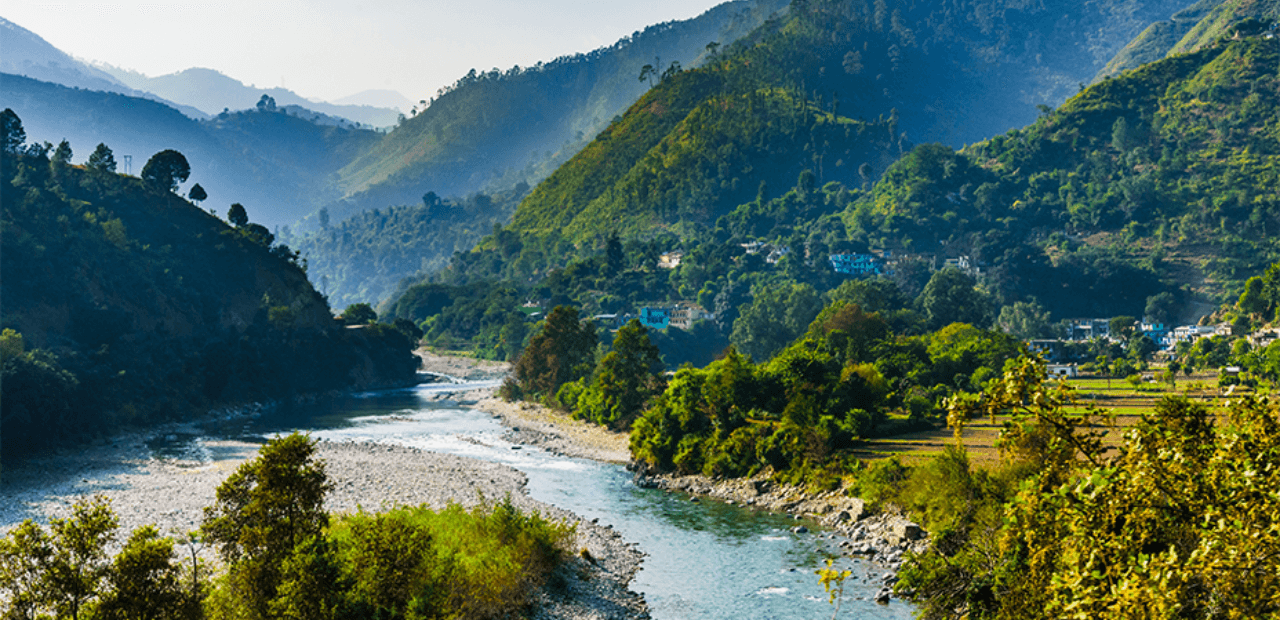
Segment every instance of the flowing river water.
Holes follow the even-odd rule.
[[[514,445],[502,438],[505,428],[489,414],[435,398],[442,393],[497,385],[493,383],[425,384],[412,389],[372,392],[275,412],[249,421],[240,420],[205,426],[205,437],[174,437],[151,446],[158,457],[198,458],[203,439],[234,439],[261,441],[267,436],[299,430],[328,441],[367,441],[401,445],[507,464],[527,475],[530,496],[612,527],[647,555],[630,588],[644,595],[656,620],[713,619],[812,619],[829,617],[834,611],[814,572],[827,557],[837,557],[837,566],[851,571],[839,617],[869,619],[904,619],[912,617],[912,606],[895,598],[888,606],[872,602],[887,569],[863,559],[840,558],[836,542],[814,524],[714,501],[693,501],[681,494],[636,487],[622,466],[554,455],[533,447]],[[811,531],[800,535],[792,529],[803,524]]]

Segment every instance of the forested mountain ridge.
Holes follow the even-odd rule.
[[[1238,23],[1251,18],[1270,22],[1280,18],[1280,3],[1276,0],[1201,0],[1166,19],[1152,24],[1115,56],[1098,75],[1095,80],[1103,79],[1174,54],[1190,52],[1230,34],[1230,30]]]
[[[349,201],[329,206],[331,216],[340,219],[360,210],[415,203],[428,190],[443,196],[463,196],[479,191],[501,191],[522,183],[536,183],[583,146],[646,90],[637,78],[643,65],[660,65],[659,73],[672,65],[693,66],[709,55],[708,43],[727,44],[748,33],[785,5],[787,0],[735,0],[714,7],[699,17],[651,26],[612,45],[589,53],[559,58],[527,68],[472,72],[422,104],[425,109],[400,124],[374,148],[342,170],[340,182]]]
[[[318,208],[323,201],[336,196],[332,191],[332,174],[379,137],[374,131],[319,124],[271,106],[223,114],[199,122],[162,103],[115,93],[77,89],[18,76],[4,75],[0,82],[0,101],[19,115],[32,142],[69,140],[85,155],[98,143],[112,144],[123,169],[123,154],[133,155],[135,174],[150,155],[170,147],[186,155],[192,167],[191,183],[200,183],[209,196],[209,203],[223,209],[235,201],[247,204],[259,221],[270,226],[286,225]]]
[[[986,264],[990,286],[1018,297],[1034,296],[1060,316],[1141,315],[1143,298],[1164,290],[1183,296],[1197,294],[1213,304],[1280,256],[1273,234],[1280,224],[1280,129],[1275,125],[1280,103],[1280,39],[1254,34],[1168,58],[1094,85],[1031,125],[956,152],[939,145],[921,147],[893,166],[873,189],[844,212],[850,238],[881,247],[970,256]]]
[[[399,384],[412,381],[416,364],[409,337],[385,325],[350,331],[336,324],[324,298],[311,287],[296,254],[273,241],[264,227],[246,222],[234,228],[171,192],[169,186],[115,173],[110,149],[100,148],[89,168],[71,166],[69,145],[50,152],[40,145],[24,148],[21,125],[9,109],[4,110],[5,149],[0,155],[3,255],[3,440],[6,459],[53,442],[110,432],[124,424],[179,419],[213,406],[360,386]]]
[[[817,186],[834,180],[855,188],[875,178],[912,140],[937,139],[954,142],[979,139],[1035,119],[1034,103],[1066,98],[1145,23],[1144,18],[1183,4],[1179,2],[1053,3],[1036,9],[1014,10],[983,1],[941,5],[847,0],[794,2],[788,12],[721,52],[704,67],[669,75],[591,144],[535,188],[517,210],[509,231],[518,237],[524,253],[541,253],[519,261],[533,266],[517,275],[565,264],[567,247],[588,245],[613,229],[632,236],[669,229],[686,238],[758,195],[760,187],[790,187],[803,169],[812,170]],[[496,247],[493,239],[480,247]]]

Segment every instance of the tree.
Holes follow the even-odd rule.
[[[38,611],[44,608],[49,592],[46,568],[54,553],[53,545],[46,531],[29,518],[0,540],[0,599],[8,603],[5,618],[23,619],[36,617]]]
[[[26,134],[20,119],[11,108],[5,108],[0,114],[0,152],[6,155],[22,154],[26,138]]]
[[[592,355],[597,343],[594,323],[581,321],[577,309],[569,306],[556,306],[541,325],[541,331],[531,338],[528,345],[515,363],[514,372],[517,383],[525,393],[551,399],[562,385],[587,375],[591,370]]]
[[[230,207],[227,214],[228,220],[232,225],[238,228],[246,226],[249,222],[246,210],[242,204],[238,203],[233,203]]]
[[[612,277],[621,273],[624,268],[625,255],[622,244],[617,232],[613,231],[609,236],[606,243],[605,261],[603,267],[604,277]]]
[[[167,149],[152,156],[141,170],[141,177],[143,181],[155,188],[171,191],[176,191],[180,183],[188,179],[190,172],[190,167],[188,161],[179,151]]]
[[[153,525],[146,525],[135,530],[113,562],[108,580],[112,586],[99,608],[99,616],[107,620],[178,620],[185,617],[184,607],[195,607],[199,602],[187,598],[181,588],[180,575],[172,540],[162,537]]]
[[[272,97],[264,93],[256,104],[256,108],[260,111],[269,112],[273,112],[277,110],[276,100]]]
[[[1053,337],[1053,330],[1050,320],[1050,313],[1034,300],[1030,302],[1018,302],[1002,308],[996,322],[996,326],[1002,331],[1023,340],[1030,340]]]
[[[1168,324],[1172,322],[1175,316],[1176,308],[1176,300],[1172,294],[1168,291],[1147,297],[1144,313],[1145,318],[1151,322],[1159,324]]]
[[[1135,330],[1136,319],[1131,316],[1118,316],[1113,318],[1109,322],[1109,334],[1111,338],[1122,341],[1128,339]]]
[[[614,339],[612,349],[598,364],[591,385],[579,400],[579,408],[576,415],[596,423],[627,429],[639,414],[649,398],[661,391],[660,375],[663,366],[658,348],[649,340],[648,331],[637,319],[633,319],[621,328]]]
[[[86,162],[86,167],[91,170],[104,173],[115,173],[117,166],[112,150],[104,143],[99,143]]]
[[[823,308],[821,297],[813,287],[807,284],[794,284],[790,286],[759,286],[752,304],[742,306],[740,317],[734,322],[730,340],[738,350],[748,354],[757,361],[767,360],[802,334]]]
[[[56,167],[66,167],[70,164],[73,153],[71,146],[67,140],[63,139],[55,149],[51,157],[51,164]]]
[[[197,204],[207,199],[208,197],[207,193],[203,187],[198,183],[195,183],[188,192],[188,198],[192,201],[197,203]]]
[[[50,519],[53,553],[46,566],[51,601],[61,617],[79,618],[85,604],[98,597],[102,583],[109,573],[107,547],[114,539],[118,521],[105,497],[100,495],[87,500],[82,500],[73,505],[71,518],[65,519]]]
[[[261,616],[265,616],[280,584],[284,563],[298,544],[321,533],[328,522],[328,515],[323,510],[323,499],[331,487],[325,475],[324,463],[315,459],[315,441],[301,434],[294,433],[286,437],[275,437],[264,446],[256,459],[242,465],[217,488],[215,504],[206,508],[201,529],[207,540],[217,546],[220,555],[229,568],[229,585]]]
[[[345,324],[350,325],[360,325],[373,323],[377,320],[378,316],[375,310],[367,303],[362,302],[349,305],[343,312],[341,316]]]
[[[992,318],[993,302],[989,295],[977,289],[975,280],[958,269],[949,266],[933,274],[921,293],[917,302],[933,329],[938,329],[952,323],[966,323],[980,327],[989,326]]]

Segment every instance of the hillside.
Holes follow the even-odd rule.
[[[647,89],[637,77],[645,64],[693,66],[707,58],[709,42],[726,45],[753,30],[786,4],[786,0],[734,0],[713,8],[697,18],[654,25],[612,45],[586,54],[563,57],[529,67],[472,72],[432,97],[425,109],[394,128],[379,144],[340,172],[346,202],[330,206],[331,216],[340,219],[358,211],[396,204],[415,204],[427,190],[443,196],[460,196],[483,190],[506,190],[521,182],[536,183],[593,138]]]
[[[1234,25],[1251,18],[1266,21],[1280,20],[1280,3],[1275,0],[1201,0],[1193,5],[1175,14],[1169,19],[1153,23],[1114,57],[1094,80],[1100,80],[1174,54],[1190,52],[1231,34],[1230,30]]]
[[[162,103],[115,93],[77,89],[6,74],[0,81],[0,99],[23,119],[29,139],[34,142],[69,140],[76,148],[81,162],[99,142],[113,146],[123,172],[125,154],[133,156],[133,172],[137,174],[150,156],[169,147],[184,153],[192,167],[190,184],[199,183],[209,194],[206,204],[223,213],[233,201],[247,205],[256,220],[273,227],[290,223],[317,208],[320,202],[331,197],[332,174],[378,137],[375,132],[320,124],[280,111],[250,110],[220,115],[206,121],[197,121]]]
[[[976,140],[1035,119],[1035,104],[1054,103],[1072,92],[1144,24],[1140,17],[1171,8],[1175,2],[1051,3],[1039,9],[1011,10],[984,1],[944,7],[905,2],[874,4],[833,0],[795,3],[785,17],[771,21],[702,67],[666,78],[588,146],[537,187],[519,207],[510,230],[535,239],[551,262],[564,259],[556,243],[582,244],[613,229],[632,235],[672,226],[686,236],[757,195],[760,186],[789,187],[803,169],[813,170],[819,185],[835,180],[854,187],[876,177],[909,141],[934,140],[955,143]]]
[[[22,148],[22,135],[6,120],[5,151],[0,156],[0,203],[3,207],[3,351],[4,355],[3,448],[5,458],[16,457],[26,450],[115,430],[124,424],[183,419],[213,406],[285,397],[298,393],[411,382],[416,364],[408,337],[384,325],[351,331],[336,324],[324,299],[308,284],[304,270],[288,247],[273,245],[264,228],[232,227],[172,193],[102,168],[87,169],[70,165],[63,153],[50,154],[40,147]]]
[[[1280,131],[1277,127],[1280,39],[1255,36],[1221,41],[1190,54],[1177,55],[1096,84],[1029,126],[955,152],[939,145],[920,147],[890,169],[869,195],[858,200],[844,214],[850,238],[877,247],[953,256],[969,255],[983,264],[989,286],[1011,301],[1035,296],[1058,317],[1143,315],[1146,298],[1167,291],[1184,307],[1197,300],[1215,305],[1279,256],[1272,237],[1280,222]]]

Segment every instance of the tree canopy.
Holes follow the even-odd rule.
[[[171,191],[176,191],[180,183],[185,182],[190,174],[190,166],[184,155],[175,150],[167,149],[153,155],[147,162],[143,168],[140,175],[144,182],[156,188]]]

